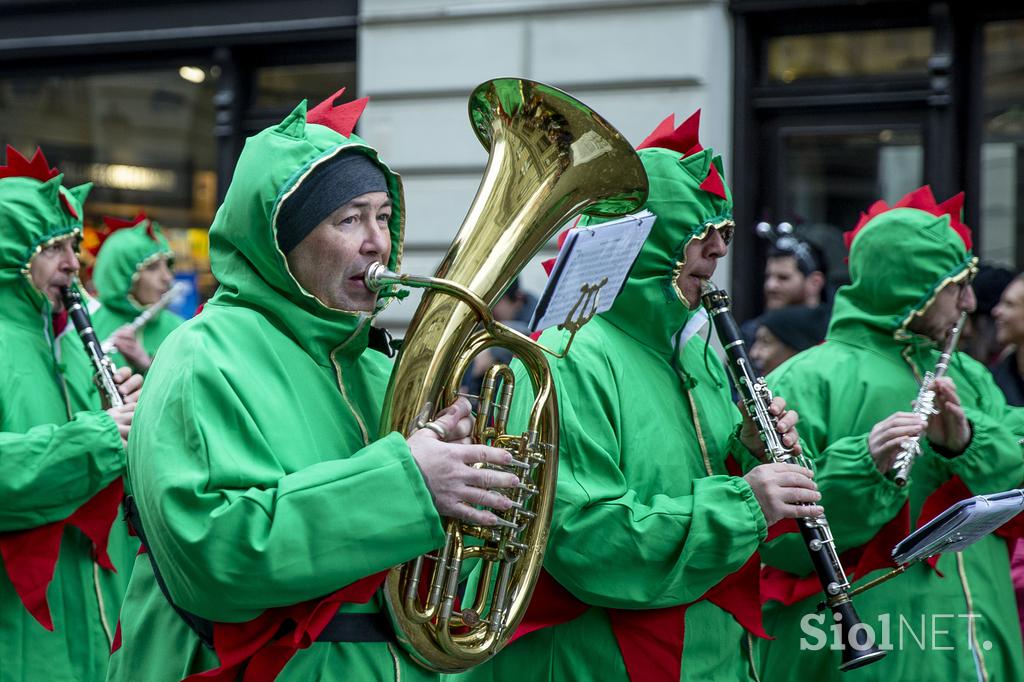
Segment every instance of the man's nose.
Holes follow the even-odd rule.
[[[728,250],[728,246],[721,234],[720,230],[716,229],[711,229],[705,244],[705,256],[711,258],[720,258],[725,256]]]
[[[60,264],[61,271],[69,272],[75,272],[79,270],[80,264],[76,250],[72,245],[67,244],[62,251],[62,256]]]
[[[972,313],[975,311],[977,304],[977,300],[972,286],[967,285],[962,292],[960,298],[960,310]]]

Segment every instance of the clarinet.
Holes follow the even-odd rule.
[[[156,314],[160,312],[169,305],[180,295],[184,293],[187,287],[183,282],[176,282],[168,291],[163,294],[159,300],[151,305],[147,308],[128,324],[128,328],[133,334],[150,321]],[[113,333],[102,342],[101,348],[104,353],[108,354],[116,350],[113,339]]]
[[[768,458],[773,462],[800,465],[810,469],[810,462],[804,457],[794,455],[793,451],[785,446],[776,430],[777,420],[768,410],[774,396],[762,376],[756,375],[746,350],[742,335],[731,313],[729,295],[707,280],[703,285],[702,303],[712,320],[718,337],[727,355],[727,369],[764,443]],[[862,625],[849,595],[850,583],[841,564],[827,519],[823,516],[816,518],[797,518],[797,526],[806,546],[825,595],[825,604],[830,609],[842,635],[842,661],[839,668],[843,672],[867,665],[882,658],[887,654],[875,645],[869,629]]]
[[[934,405],[935,393],[933,386],[935,381],[945,375],[949,362],[958,342],[962,330],[966,321],[967,313],[963,312],[957,322],[948,333],[947,341],[934,370],[925,373],[917,396],[913,404],[913,413],[926,423],[930,416],[939,413]],[[906,486],[915,458],[922,453],[918,435],[905,440],[901,445],[901,450],[889,471],[895,484],[899,486]]]
[[[124,401],[114,381],[114,376],[116,369],[110,360],[105,354],[93,328],[90,316],[83,304],[80,293],[73,285],[60,289],[65,308],[81,339],[83,345],[93,365],[96,375],[97,384],[107,404],[111,407],[124,406]]]

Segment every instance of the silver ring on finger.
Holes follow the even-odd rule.
[[[430,421],[423,424],[422,428],[430,430],[437,434],[441,440],[447,440],[448,436],[446,429],[435,421]]]

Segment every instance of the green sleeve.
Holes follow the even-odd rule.
[[[986,368],[975,362],[966,360],[959,354],[959,369],[964,375],[957,381],[965,414],[972,425],[972,439],[963,453],[949,459],[936,453],[935,460],[938,466],[949,474],[958,476],[973,494],[987,494],[1019,487],[1024,479],[1024,458],[1014,424],[1019,422],[1021,409],[1008,406],[1002,393]],[[969,392],[974,394],[974,405],[965,399]],[[922,446],[930,448],[922,438]],[[960,382],[967,384],[961,389]]]
[[[620,412],[628,401],[620,401],[616,379],[604,353],[596,352],[577,341],[567,359],[560,362],[556,378],[560,417],[560,455],[556,503],[544,568],[580,600],[596,606],[620,608],[659,608],[691,602],[747,562],[767,532],[764,517],[749,485],[742,478],[720,475],[693,479],[691,494],[674,497],[630,488],[619,466],[630,457],[642,457],[644,452],[625,449],[616,432]],[[512,423],[523,424],[527,407],[518,391],[518,383]],[[696,442],[680,446],[697,448]],[[628,409],[639,409],[634,402]]]
[[[403,438],[395,432],[364,447],[338,447],[338,457],[286,473],[284,462],[300,460],[302,456],[271,448],[230,382],[213,369],[193,383],[185,371],[160,393],[163,404],[148,412],[143,395],[135,425],[145,428],[146,437],[130,443],[129,476],[151,548],[176,605],[203,617],[224,623],[250,620],[267,608],[289,605],[322,596],[440,546],[444,536],[430,494]]]
[[[39,425],[24,433],[0,432],[0,532],[29,529],[64,519],[122,474],[124,469],[125,454],[116,423],[103,411],[78,412],[72,420],[62,425],[48,424]]]
[[[790,407],[797,410],[800,418],[797,426],[804,454],[809,459],[815,474],[814,479],[822,497],[819,504],[823,506],[839,552],[865,544],[899,513],[909,496],[909,487],[900,487],[884,476],[876,467],[868,449],[868,433],[853,435],[829,441],[828,412],[821,407],[830,403],[821,386],[810,377],[796,371],[784,369],[770,375],[770,385],[775,394],[784,397]],[[793,532],[779,536],[765,545],[761,552],[762,559],[769,565],[800,575],[811,573],[812,566],[801,536]],[[809,406],[805,412],[799,406]]]

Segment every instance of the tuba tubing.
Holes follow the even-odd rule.
[[[507,366],[496,367],[483,383],[475,441],[509,449],[518,463],[512,470],[522,482],[510,495],[520,507],[498,514],[513,527],[480,528],[444,518],[445,542],[436,552],[390,570],[383,590],[398,639],[418,663],[437,672],[460,672],[489,659],[507,643],[524,614],[542,565],[554,497],[558,439],[558,413],[552,379],[543,350],[530,339],[493,320],[489,310],[520,271],[568,220],[582,212],[612,218],[639,210],[647,196],[647,177],[633,147],[610,125],[578,100],[555,88],[528,80],[505,78],[482,83],[470,96],[469,113],[474,132],[490,154],[486,171],[463,224],[433,277],[400,274],[372,266],[364,276],[368,287],[407,286],[425,290],[394,366],[382,409],[380,434],[397,431],[407,436],[456,398],[459,381],[475,355],[492,345],[508,348],[523,363],[536,396],[525,433],[504,434],[504,418],[512,397]],[[470,605],[459,602],[460,572],[467,563],[480,562],[478,590]],[[501,392],[494,390],[500,376],[505,381]],[[492,408],[495,416],[493,426],[486,423]]]

